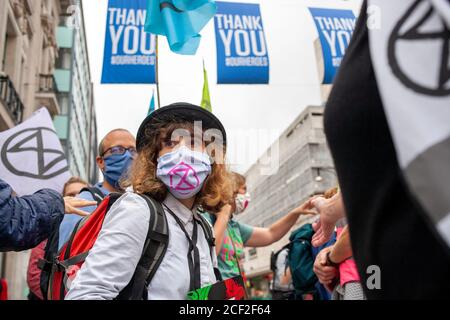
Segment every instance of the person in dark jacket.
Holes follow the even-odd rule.
[[[20,251],[29,249],[34,247],[47,238],[54,226],[60,223],[65,212],[84,216],[88,214],[77,208],[96,204],[95,202],[82,200],[71,197],[63,197],[54,190],[46,189],[41,190],[32,195],[25,196],[21,197],[15,196],[13,191],[9,184],[0,179],[0,251]]]

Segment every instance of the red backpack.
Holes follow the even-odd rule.
[[[91,249],[94,245],[102,227],[106,215],[111,207],[123,194],[110,194],[101,202],[93,213],[79,221],[68,240],[50,262],[42,259],[41,264],[42,274],[47,273],[44,278],[41,273],[41,279],[48,279],[42,286],[44,299],[53,300],[63,300],[68,291],[73,280],[83,264]],[[155,273],[164,256],[168,245],[169,235],[167,220],[163,209],[160,203],[145,195],[141,195],[148,205],[150,210],[150,219],[149,230],[145,241],[143,253],[132,278],[128,285],[121,291],[116,299],[125,300],[136,300],[147,299],[147,287]]]

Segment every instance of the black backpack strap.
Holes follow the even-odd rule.
[[[48,290],[50,285],[51,275],[54,268],[55,260],[59,253],[58,245],[59,243],[59,230],[62,219],[59,224],[55,225],[47,240],[47,243],[44,249],[44,254],[43,258],[38,260],[38,267],[41,271],[40,276],[40,288],[45,301],[48,299]]]
[[[288,254],[287,254],[285,262],[284,274],[286,277],[287,270],[289,267],[289,255],[291,244],[292,243],[289,243],[285,245],[280,251],[280,252],[284,250],[288,250]]]
[[[81,188],[80,193],[85,191],[91,193],[92,196],[95,202],[96,201],[99,205],[101,201],[102,202],[105,197],[104,193],[98,188],[96,187],[86,187],[82,189]]]
[[[290,250],[291,244],[291,242],[289,242],[280,249],[278,251],[274,252],[271,253],[271,265],[270,267],[273,272],[276,272],[276,260],[277,260],[279,255],[282,251],[286,249]]]
[[[277,268],[276,267],[276,261],[278,254],[278,252],[276,252],[272,251],[270,257],[270,267],[271,271],[275,273]]]
[[[134,275],[129,283],[119,294],[116,298],[118,300],[147,300],[147,288],[156,272],[166,253],[169,241],[169,231],[167,218],[161,204],[148,196],[144,195],[141,195],[143,199],[147,202],[150,212],[150,218],[149,227],[142,255],[136,268]]]
[[[206,239],[210,247],[211,260],[214,261],[213,256],[216,255],[215,248],[215,239],[212,227],[210,223],[201,215],[203,214],[197,214],[193,216],[200,225],[206,237]],[[216,278],[216,280],[221,281],[222,281],[222,277],[219,269],[215,267],[214,266],[214,271]]]
[[[194,216],[201,227],[202,228],[207,240],[210,247],[210,248],[214,248],[215,246],[215,239],[213,233],[212,227],[210,223],[200,214],[197,214]]]

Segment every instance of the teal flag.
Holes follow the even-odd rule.
[[[199,33],[203,28],[215,14],[217,9],[216,4],[214,0],[147,0],[147,13],[145,25],[145,31],[158,35],[166,36],[171,50],[176,53],[186,55],[194,55],[198,48],[201,37]]]
[[[154,89],[153,92],[150,104],[148,114],[146,115],[150,115],[154,110],[155,112],[155,100]]]

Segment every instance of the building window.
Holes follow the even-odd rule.
[[[67,70],[71,69],[72,56],[69,49],[63,48],[62,47],[59,51],[59,54],[57,59],[55,63],[55,68],[58,69],[63,69]]]
[[[61,111],[61,115],[68,115],[69,113],[69,98],[67,93],[60,93],[57,98]]]

